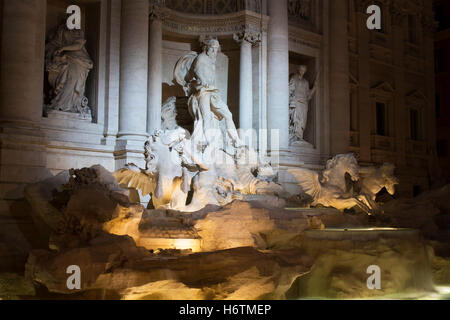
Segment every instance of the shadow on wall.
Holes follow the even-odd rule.
[[[39,230],[39,222],[33,219],[32,210],[28,203],[24,197],[24,191],[25,183],[21,183],[5,192],[0,200],[1,204],[0,217],[0,272],[23,272],[25,262],[28,256],[30,250],[38,248],[48,248],[48,239],[43,238]],[[42,168],[37,175],[36,182],[53,176],[48,169]]]
[[[168,99],[168,98],[173,96],[178,97],[185,97],[185,94],[183,88],[178,84],[174,81],[175,84],[169,85],[171,84],[165,83],[163,83],[162,86],[162,103]]]

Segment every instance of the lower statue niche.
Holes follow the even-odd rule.
[[[287,207],[289,201],[273,195],[245,195],[224,205],[210,204],[197,211],[185,212],[167,208],[149,209],[130,201],[130,190],[120,186],[112,174],[99,165],[89,168],[65,171],[52,178],[26,187],[26,198],[32,209],[33,219],[44,240],[48,238],[48,247],[30,251],[25,268],[25,277],[8,275],[18,285],[12,289],[0,287],[1,297],[22,297],[80,299],[296,299],[316,297],[345,299],[358,298],[413,298],[442,297],[438,289],[450,283],[448,271],[450,264],[447,232],[442,228],[444,219],[435,219],[437,207],[446,202],[450,193],[448,186],[413,202],[393,200],[380,207],[379,213],[371,216],[363,213],[346,213],[333,208]],[[76,264],[82,273],[80,290],[70,290],[67,286],[67,266]],[[381,269],[381,289],[369,290],[367,268],[374,265]],[[417,208],[422,213],[420,220],[415,212],[410,208]],[[441,212],[440,216],[450,214],[448,210]]]
[[[50,118],[62,119],[83,120],[92,121],[91,109],[88,104],[88,99],[85,95],[86,82],[89,72],[93,69],[94,64],[87,51],[85,46],[86,42],[84,32],[80,29],[69,30],[65,20],[49,33],[45,51],[45,68],[49,87],[47,99],[47,103],[44,107],[44,115]]]

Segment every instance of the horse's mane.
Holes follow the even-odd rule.
[[[393,176],[394,174],[395,169],[395,165],[390,163],[383,163],[383,164],[380,168],[380,169],[382,172],[384,174]]]
[[[330,175],[334,170],[337,166],[343,163],[347,163],[351,165],[357,165],[357,162],[353,154],[339,154],[328,160],[326,164],[326,169],[323,171],[322,176],[322,181],[324,182],[329,180]]]

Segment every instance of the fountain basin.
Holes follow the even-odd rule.
[[[301,248],[314,259],[314,264],[309,273],[299,276],[294,282],[286,296],[291,299],[308,298],[356,299],[379,298],[391,295],[407,295],[434,291],[429,250],[420,232],[413,229],[381,228],[328,228],[321,230],[309,230],[305,231],[302,239]],[[379,274],[381,287],[377,289],[369,288],[367,281],[372,274],[368,270],[374,266],[380,270]]]

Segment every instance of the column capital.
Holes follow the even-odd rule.
[[[247,30],[243,30],[245,31],[238,32],[233,34],[233,39],[240,44],[244,41],[248,42],[252,45],[257,45],[260,43],[261,39],[261,34],[256,32],[254,32]]]
[[[163,20],[168,16],[168,12],[162,7],[158,5],[152,4],[149,7],[149,18],[151,21],[154,20]]]

